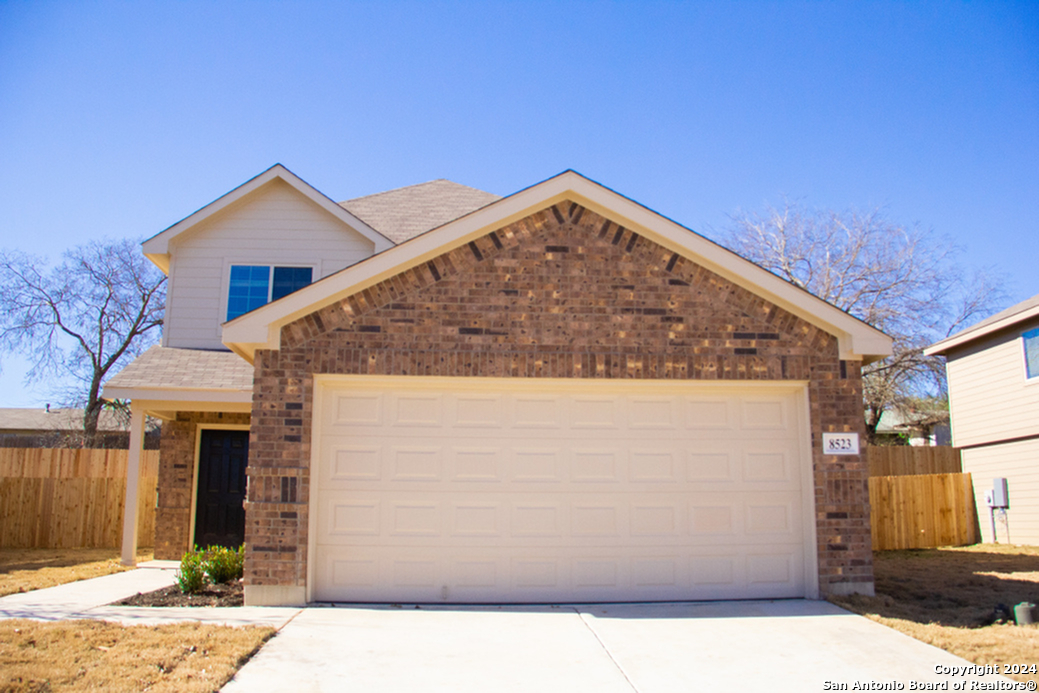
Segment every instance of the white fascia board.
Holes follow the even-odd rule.
[[[168,404],[173,403],[181,404],[191,402],[227,405],[246,404],[251,406],[252,398],[252,390],[207,389],[203,388],[145,388],[123,387],[104,387],[102,395],[106,399],[118,399],[158,401]]]
[[[466,243],[564,200],[573,201],[693,261],[787,310],[838,337],[842,359],[872,361],[890,354],[892,339],[885,334],[718,245],[647,208],[572,171],[567,171],[415,238],[225,324],[223,328],[223,343],[251,362],[256,348],[279,349],[281,327],[304,316]]]
[[[374,229],[280,164],[275,165],[180,221],[142,243],[143,253],[164,272],[169,273],[170,245],[172,240],[204,220],[226,208],[275,179],[281,179],[310,200],[373,243],[376,253],[394,246],[393,242]]]
[[[148,415],[167,420],[174,420],[178,411],[192,411],[238,413],[251,413],[251,404],[206,401],[202,400],[194,400],[172,401],[164,399],[147,399],[139,398],[133,400],[134,406],[139,407]]]
[[[925,354],[930,356],[937,355],[944,355],[954,348],[982,338],[999,331],[1013,326],[1017,324],[1039,316],[1039,305],[1007,317],[978,329],[968,329],[958,334],[931,345],[924,350]]]

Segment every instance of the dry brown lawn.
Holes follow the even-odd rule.
[[[44,623],[26,620],[0,621],[0,693],[104,691],[205,692],[218,691],[275,631],[269,628],[234,628],[200,624],[196,622],[156,626],[123,626],[106,622],[85,620]]]
[[[18,549],[2,548],[0,552],[0,596],[34,590],[128,570],[119,563],[119,551],[115,549]],[[137,561],[152,560],[152,549],[143,549],[138,552]]]
[[[992,623],[997,604],[1007,605],[1013,614],[1013,607],[1022,602],[1039,603],[1039,547],[986,544],[968,547],[878,552],[874,554],[876,597],[851,596],[830,598],[836,604],[977,664],[1039,664],[1039,627]],[[1007,675],[1020,681],[1039,680],[1039,675]]]

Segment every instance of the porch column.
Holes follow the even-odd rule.
[[[131,428],[130,432],[123,523],[121,561],[123,565],[132,566],[136,564],[138,533],[138,508],[141,454],[144,442],[144,426],[145,416],[143,408],[135,401],[131,401]]]

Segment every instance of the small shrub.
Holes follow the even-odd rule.
[[[242,578],[244,573],[244,545],[234,549],[217,546],[211,546],[206,550],[205,570],[212,582],[218,584],[231,582],[233,580]]]
[[[195,594],[201,591],[206,583],[206,575],[204,555],[196,546],[195,550],[185,553],[181,561],[179,570],[174,576],[177,585],[184,594]]]

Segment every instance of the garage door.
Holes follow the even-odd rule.
[[[795,597],[806,595],[805,524],[811,512],[806,492],[809,458],[801,388],[710,388],[664,383],[586,381],[359,377],[318,379],[312,502],[312,599],[319,601],[384,602],[573,602]]]

